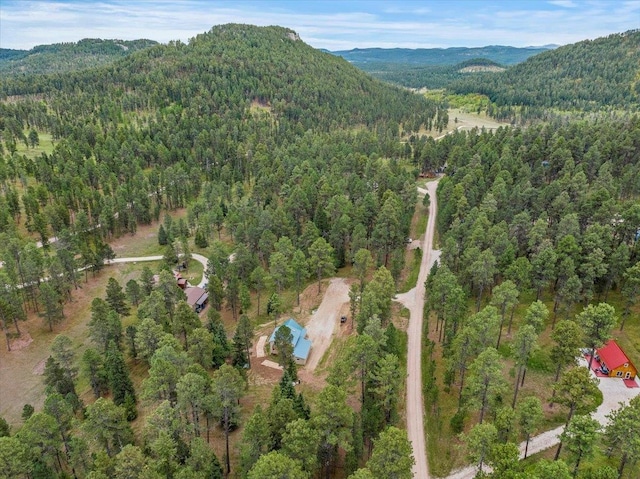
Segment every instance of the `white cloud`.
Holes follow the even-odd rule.
[[[546,3],[524,3],[514,2],[496,3],[451,1],[426,5],[409,2],[402,5],[379,2],[340,2],[350,7],[331,13],[333,2],[308,3],[282,2],[221,2],[158,0],[78,2],[59,0],[32,0],[26,1],[2,0],[3,6],[0,12],[0,45],[4,48],[30,48],[36,45],[78,40],[89,37],[131,39],[148,38],[162,42],[173,40],[184,41],[219,24],[230,23],[245,23],[259,25],[279,25],[295,29],[306,42],[317,48],[340,49],[374,46],[415,48],[420,47],[479,46],[494,44],[521,46],[552,43],[564,44],[637,28],[637,13],[640,8],[640,0],[613,2],[598,0],[550,0]],[[313,11],[300,6],[310,4],[318,7]],[[553,8],[561,4],[563,9]]]
[[[576,8],[578,5],[571,0],[549,0],[548,3],[557,6],[565,8]]]

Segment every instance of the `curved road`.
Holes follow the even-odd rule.
[[[163,256],[145,256],[141,257],[133,257],[115,258],[111,260],[106,260],[104,264],[125,263],[139,262],[152,261],[159,261],[163,259]],[[203,265],[204,269],[201,281],[196,285],[201,288],[204,288],[207,281],[204,272],[207,268],[208,264],[208,260],[205,256],[195,253],[191,253],[192,259],[193,259],[199,262]],[[229,258],[230,261],[233,261],[233,253]]]
[[[436,190],[439,180],[427,183],[427,191],[430,197],[429,215],[425,234],[421,246],[423,253],[421,265],[416,287],[406,293],[397,295],[396,299],[410,311],[410,317],[408,330],[407,387],[406,408],[408,437],[412,444],[414,458],[413,477],[420,479],[429,479],[429,475],[424,427],[424,410],[422,390],[421,361],[421,354],[423,314],[426,278],[434,262],[438,259],[440,252],[433,250],[433,241],[435,230],[435,220],[437,212],[437,205]]]

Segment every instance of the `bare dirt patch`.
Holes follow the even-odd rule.
[[[46,365],[46,359],[42,359],[39,363],[35,365],[32,371],[34,375],[42,376],[44,373]]]
[[[28,332],[22,332],[21,336],[10,341],[11,349],[13,351],[19,351],[29,346],[33,342],[33,338],[31,336]]]
[[[351,320],[344,324],[339,323],[341,316],[349,316],[349,293],[350,281],[344,278],[333,278],[329,280],[322,280],[322,293],[318,294],[318,283],[311,283],[300,295],[300,305],[293,308],[291,314],[300,324],[306,327],[309,339],[313,342],[310,356],[306,365],[299,368],[298,373],[299,378],[306,388],[312,391],[320,390],[326,383],[326,372],[323,367],[323,363],[330,364],[331,360],[324,357],[329,353],[332,357],[336,354],[331,345],[338,339],[348,336],[351,332]],[[252,355],[252,380],[256,384],[274,384],[281,378],[282,372],[263,365],[262,361],[276,358],[267,354],[258,360],[256,350]],[[256,331],[255,347],[257,347],[258,338],[263,335],[269,336],[273,330],[274,324],[271,322],[261,325]],[[280,321],[288,316],[283,314]]]

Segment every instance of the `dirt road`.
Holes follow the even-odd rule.
[[[144,256],[140,257],[133,257],[117,258],[110,260],[105,261],[106,264],[119,263],[131,263],[151,261],[159,261],[163,260],[163,256]],[[193,259],[201,263],[206,271],[208,264],[208,260],[205,256],[195,253],[191,253],[192,259]],[[201,280],[197,286],[203,289],[208,281],[204,273]],[[228,258],[231,262],[233,259],[234,255],[233,254]]]
[[[306,364],[305,369],[309,371],[314,371],[325,352],[331,343],[333,337],[339,325],[339,316],[341,308],[344,304],[349,302],[349,287],[343,278],[332,278],[327,289],[324,294],[321,304],[311,317],[306,325],[308,337],[312,342],[312,348]]]
[[[427,190],[430,196],[429,216],[425,234],[421,247],[423,251],[422,261],[416,287],[406,293],[398,295],[396,299],[410,311],[410,317],[408,331],[407,386],[406,411],[408,436],[412,444],[415,463],[413,469],[413,477],[417,479],[428,479],[429,476],[423,418],[424,414],[421,374],[421,342],[425,289],[424,284],[431,267],[439,256],[439,251],[433,251],[433,241],[435,229],[435,219],[437,212],[437,205],[436,190],[438,181],[434,181],[427,184]]]

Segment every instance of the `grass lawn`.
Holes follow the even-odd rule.
[[[117,257],[132,257],[158,255],[164,254],[164,247],[158,244],[157,234],[160,224],[162,224],[163,215],[160,221],[155,221],[147,225],[139,225],[136,231],[135,235],[124,235],[112,241],[110,244]],[[180,209],[170,213],[174,220],[178,220],[179,218],[186,217],[186,209]]]

